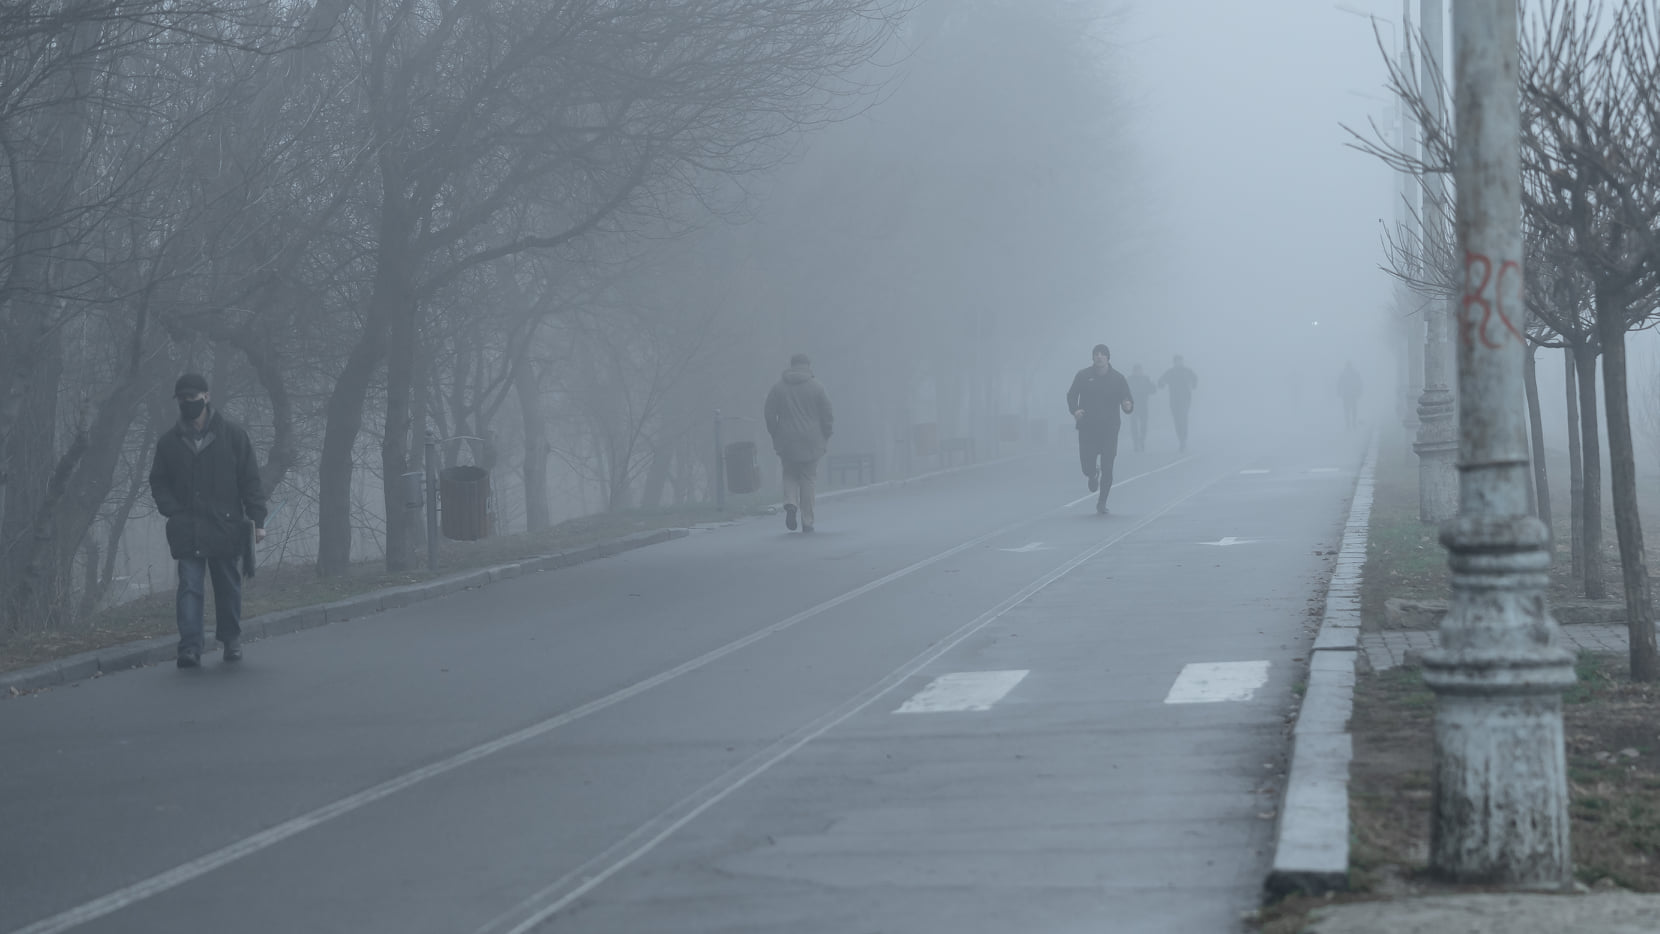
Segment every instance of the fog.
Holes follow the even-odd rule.
[[[756,223],[779,253],[820,273],[778,303],[792,307],[772,351],[813,350],[826,383],[864,382],[867,363],[883,358],[884,329],[846,328],[874,304],[892,317],[927,321],[969,370],[1002,378],[982,408],[1064,420],[1064,388],[1098,341],[1112,346],[1114,365],[1126,372],[1139,363],[1155,380],[1179,353],[1200,378],[1194,418],[1341,420],[1334,384],[1345,359],[1362,369],[1369,403],[1392,406],[1396,376],[1393,281],[1380,267],[1396,207],[1397,180],[1382,162],[1349,146],[1351,132],[1394,119],[1383,85],[1386,74],[1371,19],[1325,6],[1246,5],[1218,2],[1121,3],[1096,7],[1085,44],[1095,69],[1085,87],[1046,85],[1035,78],[1079,79],[1057,67],[1052,35],[986,30],[998,4],[951,7],[942,27],[919,37],[885,98],[860,117],[815,137],[766,202]],[[910,183],[881,196],[879,213],[805,200],[798,189],[833,182],[837,166],[862,163],[872,170],[861,182],[887,192],[897,165]],[[934,413],[946,364],[934,359],[909,386],[911,420],[952,422],[955,413]],[[839,264],[848,241],[887,244]],[[869,292],[852,289],[847,276],[883,284]],[[988,425],[964,426],[951,433],[991,433]],[[1045,176],[1067,191],[1032,184]],[[1007,41],[977,44],[988,33]]]
[[[1395,216],[1396,180],[1382,163],[1349,147],[1348,127],[1386,126],[1394,111],[1381,87],[1386,74],[1371,21],[1324,3],[1242,4],[1216,2],[1134,3],[1125,16],[1122,47],[1138,153],[1138,187],[1151,249],[1114,303],[1150,311],[1126,321],[1120,343],[1162,363],[1181,351],[1212,388],[1229,387],[1206,398],[1260,405],[1257,417],[1272,418],[1285,402],[1332,412],[1337,370],[1349,358],[1362,370],[1372,402],[1381,399],[1395,384],[1389,325],[1393,312],[1393,281],[1382,270],[1382,239]],[[1399,15],[1399,5],[1349,5],[1381,16]]]
[[[1198,375],[1193,426],[1341,428],[1336,380],[1346,361],[1360,369],[1369,424],[1397,423],[1411,411],[1405,354],[1423,325],[1385,265],[1404,210],[1401,180],[1356,141],[1397,133],[1384,56],[1397,45],[1399,4],[1117,0],[824,0],[810,19],[774,18],[772,0],[674,6],[685,21],[642,15],[620,32],[586,20],[553,44],[529,40],[559,15],[540,4],[503,4],[519,28],[499,31],[483,20],[428,37],[421,20],[344,18],[329,4],[298,20],[239,19],[214,10],[169,12],[170,45],[124,21],[97,22],[108,42],[80,52],[99,74],[122,74],[135,48],[180,59],[211,51],[194,84],[121,83],[112,104],[78,86],[79,60],[45,33],[11,37],[16,61],[43,55],[43,74],[0,118],[10,135],[75,148],[18,158],[0,183],[10,202],[44,190],[62,194],[11,227],[2,270],[15,285],[0,305],[7,404],[0,407],[0,584],[38,573],[54,583],[33,615],[51,619],[167,562],[144,476],[157,436],[173,420],[169,390],[180,371],[201,371],[213,382],[213,404],[249,426],[280,529],[269,555],[333,575],[364,559],[411,567],[424,529],[391,477],[420,473],[426,432],[442,438],[440,467],[477,464],[490,470],[495,532],[540,531],[590,513],[706,506],[716,499],[716,412],[725,439],[768,444],[757,424],[763,398],[793,352],[809,353],[838,410],[833,454],[870,456],[884,480],[940,464],[927,438],[972,445],[981,459],[1067,445],[1066,387],[1099,342],[1111,346],[1115,367],[1159,376],[1179,354]],[[1652,461],[1660,434],[1652,334],[1630,341],[1639,453]],[[1560,356],[1541,353],[1546,446],[1563,449]],[[431,56],[365,60],[356,50],[382,41],[414,48],[431,38]],[[510,74],[491,71],[484,45],[514,64]],[[632,12],[658,11],[660,0],[625,0]],[[55,134],[59,120],[88,132],[71,140]]]

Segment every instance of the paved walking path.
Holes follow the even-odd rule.
[[[1362,634],[1360,638],[1361,649],[1365,660],[1375,672],[1406,664],[1409,654],[1416,655],[1437,646],[1438,634],[1437,630],[1397,630]],[[1629,649],[1628,631],[1624,625],[1596,624],[1561,625],[1562,643],[1573,651],[1588,651],[1601,654],[1626,654]]]

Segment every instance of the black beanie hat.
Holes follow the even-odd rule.
[[[187,373],[180,376],[176,381],[173,393],[175,397],[209,391],[209,385],[202,375],[195,373]]]

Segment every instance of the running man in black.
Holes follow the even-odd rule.
[[[1079,435],[1079,449],[1081,465],[1091,491],[1098,491],[1096,512],[1103,515],[1107,513],[1106,500],[1111,487],[1122,415],[1134,412],[1134,401],[1127,379],[1110,365],[1110,351],[1106,345],[1098,344],[1093,349],[1093,365],[1077,372],[1067,394],[1068,409],[1072,412]]]

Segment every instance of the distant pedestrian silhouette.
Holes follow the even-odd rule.
[[[1137,406],[1132,414],[1130,425],[1132,430],[1133,448],[1137,452],[1145,451],[1148,421],[1150,410],[1147,406],[1147,400],[1156,392],[1157,388],[1153,381],[1145,372],[1140,364],[1135,364],[1127,379],[1133,398],[1140,400],[1141,404]]]
[[[1179,445],[1179,451],[1185,453],[1188,433],[1188,418],[1193,392],[1196,387],[1197,377],[1193,370],[1185,366],[1181,355],[1174,355],[1172,366],[1158,380],[1159,387],[1168,389],[1172,414]]]

